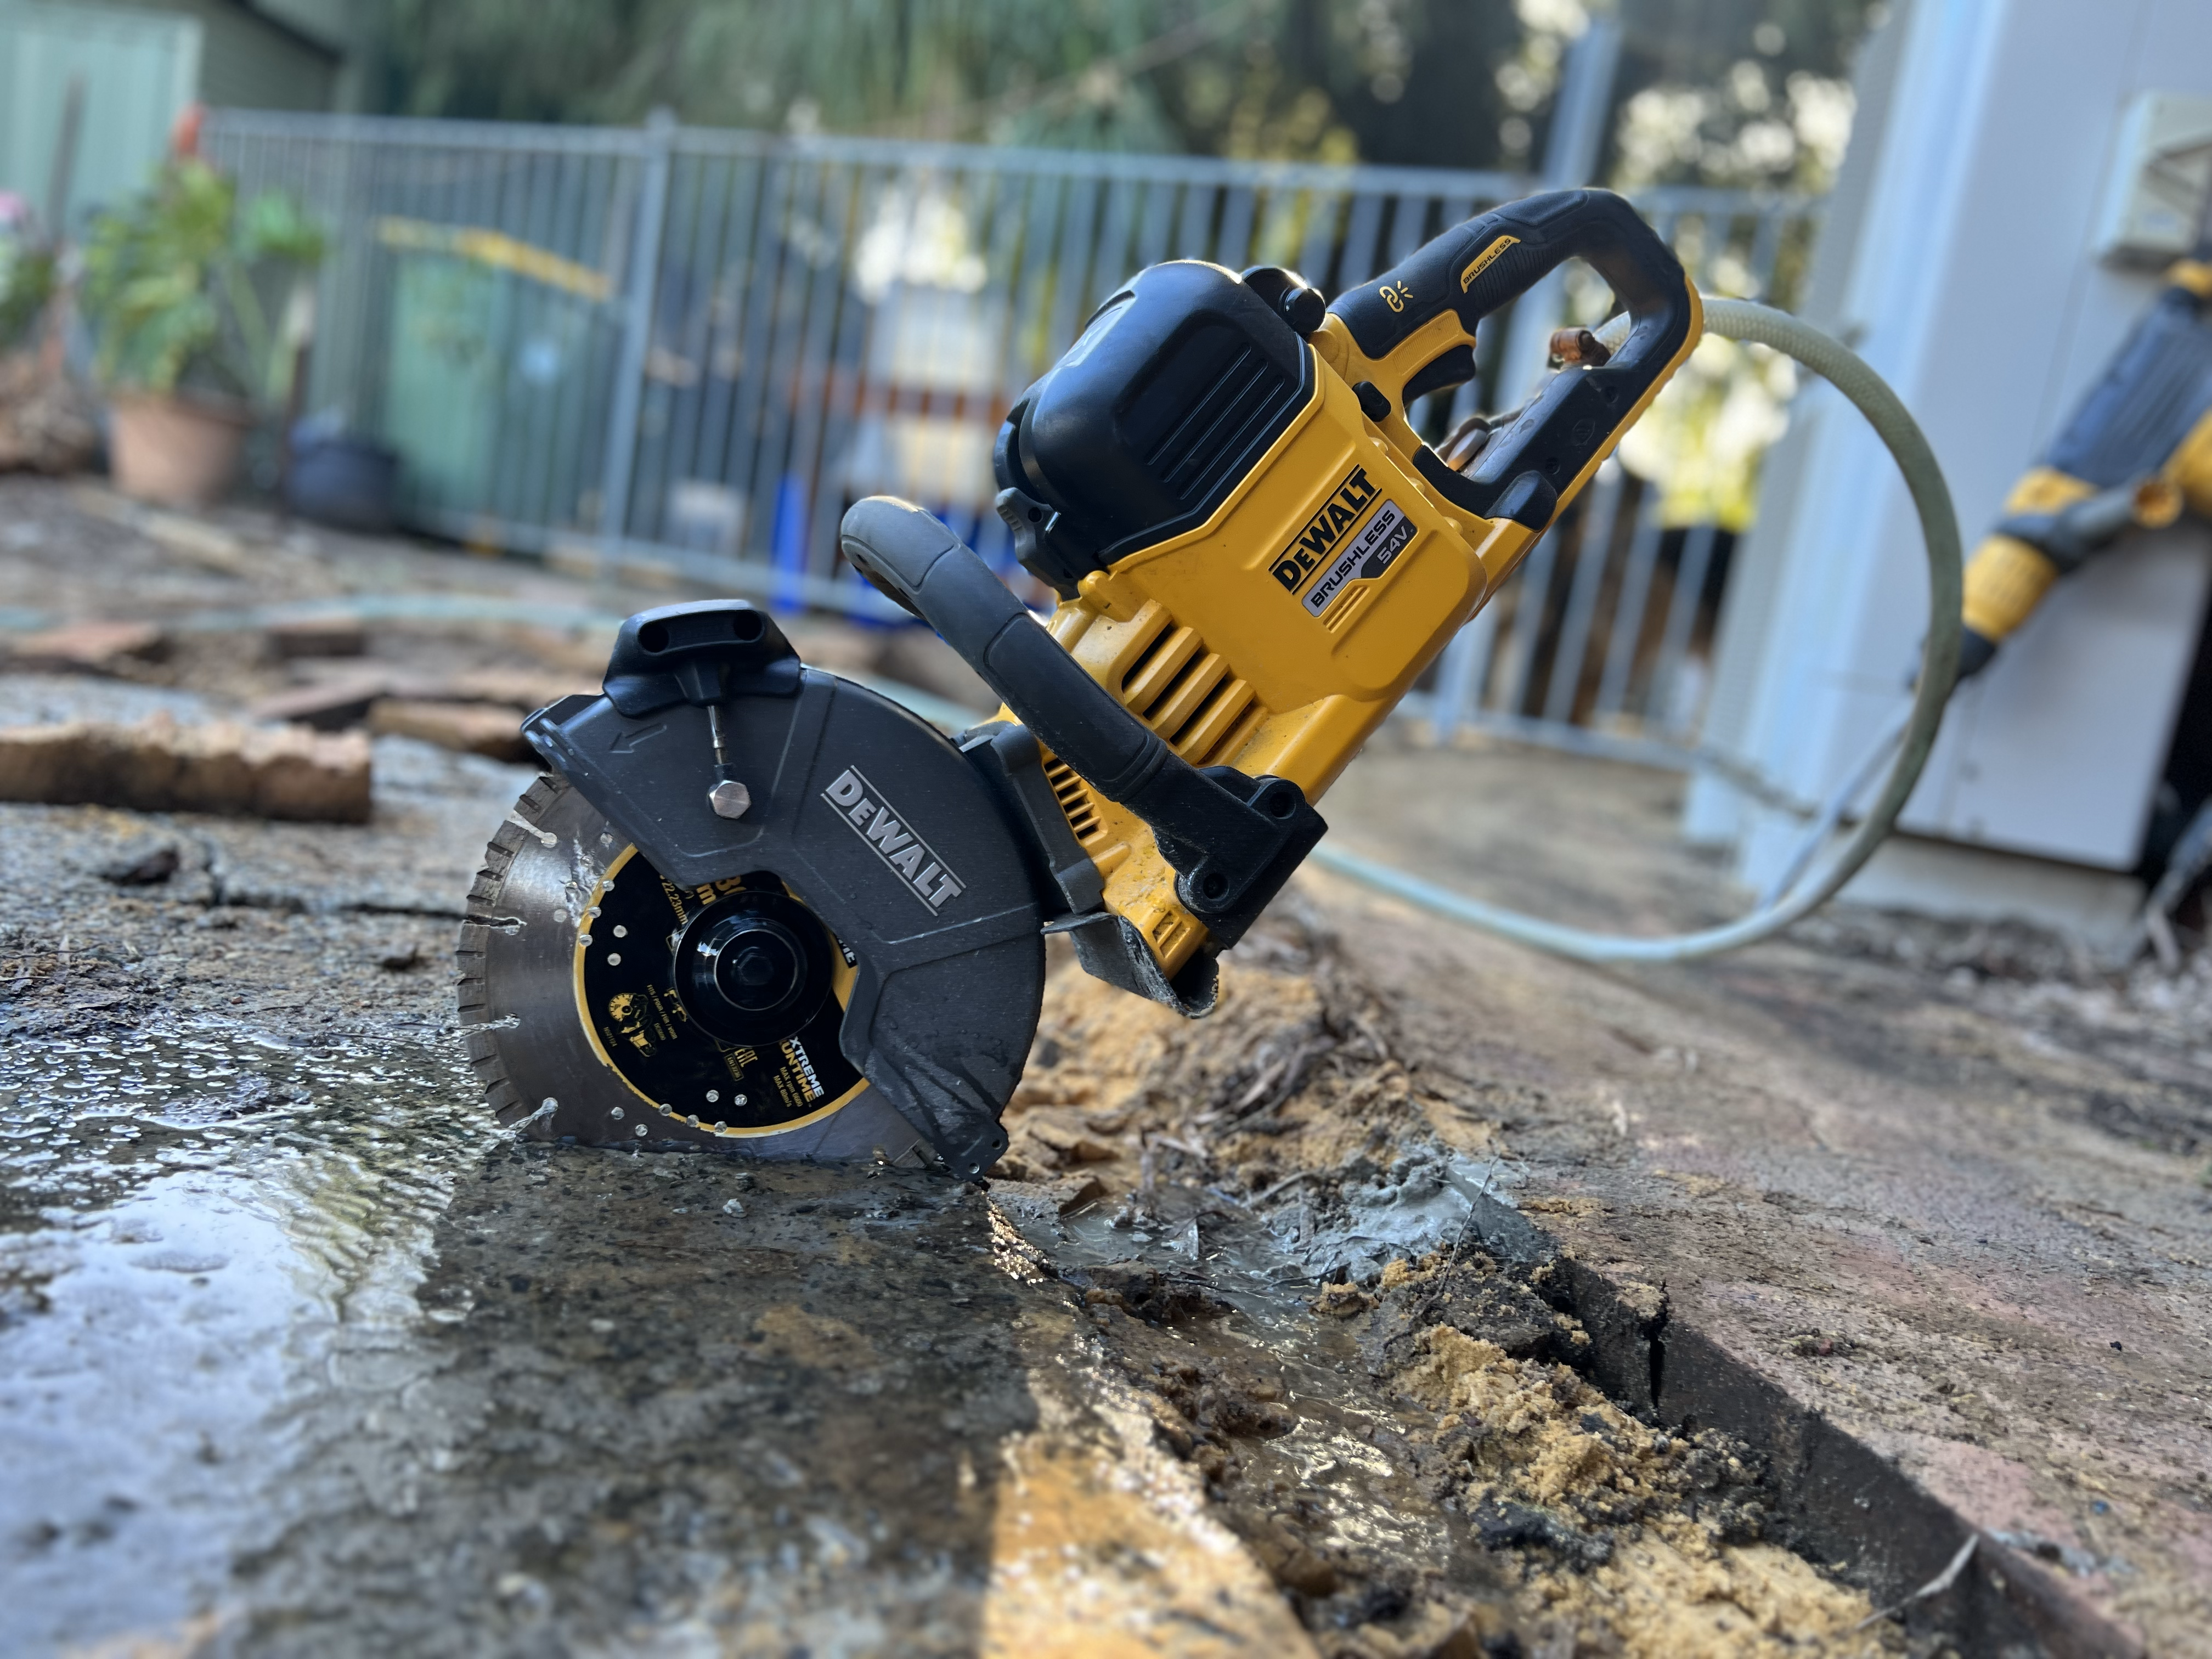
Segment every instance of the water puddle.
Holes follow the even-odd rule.
[[[428,1041],[293,1048],[229,1028],[11,1048],[0,1059],[0,1574],[9,1585],[10,1639],[32,1649],[211,1638],[228,1649],[470,1653],[563,1642],[625,1651],[726,1642],[747,1629],[823,1651],[972,1651],[986,1583],[1000,1443],[1036,1424],[1013,1331],[1024,1290],[995,1264],[988,1206],[973,1190],[895,1170],[749,1170],[732,1160],[519,1146],[488,1122],[459,1054]]]
[[[52,1640],[92,1628],[155,1628],[206,1602],[224,1581],[234,1552],[268,1524],[262,1494],[295,1453],[287,1419],[299,1401],[354,1385],[404,1342],[438,1217],[486,1137],[458,1057],[429,1042],[293,1048],[231,1029],[204,1028],[116,1039],[15,1045],[0,1063],[0,1455],[12,1475],[0,1490],[0,1528],[20,1630]],[[95,1564],[121,1545],[140,1570],[112,1573]]]

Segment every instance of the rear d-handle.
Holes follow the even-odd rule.
[[[1424,477],[1453,503],[1486,518],[1511,518],[1538,528],[1549,523],[1561,497],[1617,437],[1696,343],[1703,313],[1694,289],[1677,257],[1625,199],[1607,191],[1576,189],[1531,197],[1472,219],[1439,235],[1383,276],[1341,295],[1328,307],[1364,359],[1388,367],[1397,384],[1378,388],[1399,400],[1459,384],[1474,373],[1471,345],[1478,324],[1570,258],[1582,257],[1607,280],[1632,319],[1629,337],[1605,364],[1575,368],[1553,377],[1511,426],[1492,437],[1471,474],[1455,473],[1425,447],[1414,459]],[[1458,326],[1431,326],[1449,313]]]

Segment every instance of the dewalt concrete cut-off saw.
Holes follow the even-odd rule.
[[[842,1158],[928,1146],[961,1176],[988,1170],[1007,1142],[999,1117],[1023,1070],[1040,1010],[1048,933],[1064,933],[1094,975],[1196,1017],[1213,1005],[1217,965],[1322,835],[1315,804],[1446,641],[1504,580],[1700,338],[1700,301],[1675,256],[1620,197],[1580,190],[1532,197],[1465,222],[1332,304],[1289,271],[1176,261],[1146,268],[1102,306],[1061,360],[1011,409],[996,444],[999,501],[1024,563],[1060,601],[1042,626],[977,556],[928,514],[887,497],[858,502],[842,521],[842,549],[860,572],[937,629],[1005,702],[997,717],[951,740],[884,696],[799,662],[771,617],[735,601],[679,605],[633,617],[620,631],[600,696],[568,697],[531,717],[525,732],[549,767],[491,845],[461,942],[462,1011],[473,1058],[501,1119],[536,1137],[604,1144],[710,1144],[763,1157]],[[1571,256],[1607,279],[1631,325],[1618,350],[1583,349],[1513,417],[1457,434],[1449,465],[1407,422],[1411,399],[1472,378],[1477,323]]]

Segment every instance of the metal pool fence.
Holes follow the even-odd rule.
[[[408,520],[472,544],[538,552],[573,568],[647,569],[799,603],[880,615],[883,603],[838,563],[834,526],[852,499],[890,490],[936,508],[1001,569],[1013,570],[1007,536],[991,511],[990,446],[1004,413],[1128,272],[1167,257],[1290,265],[1331,294],[1372,276],[1448,225],[1534,187],[1504,173],[1024,150],[681,128],[587,128],[220,111],[206,123],[203,147],[248,191],[278,186],[301,198],[328,228],[309,404],[401,452]],[[1697,685],[1726,546],[1711,526],[1662,531],[1651,493],[1613,466],[1454,647],[1409,707],[1445,735],[1462,725],[1672,760],[1697,722]],[[1786,302],[1807,258],[1814,210],[1803,201],[1681,188],[1638,198],[1707,289]],[[1474,385],[1426,400],[1415,422],[1431,433],[1519,389]],[[1605,289],[1585,271],[1543,301],[1594,321]],[[1528,315],[1504,326],[1549,328],[1567,317]],[[1506,354],[1486,339],[1485,374]]]

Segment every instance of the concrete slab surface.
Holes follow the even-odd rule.
[[[910,1170],[781,1170],[517,1144],[477,1111],[454,1046],[447,951],[478,853],[530,771],[380,737],[368,825],[295,825],[82,807],[0,805],[0,1599],[28,1652],[1317,1652],[1336,1656],[2212,1652],[2212,958],[2109,977],[2031,932],[1835,912],[1743,956],[1687,969],[1599,971],[1543,958],[1310,873],[1231,960],[1222,1012],[1192,1025],[1057,967],[1007,1163],[985,1194]],[[0,720],[233,714],[310,676],[227,610],[403,592],[526,599],[542,617],[371,622],[364,648],[396,668],[589,675],[607,612],[663,599],[398,544],[357,543],[232,511],[187,538],[68,486],[0,483],[0,514],[38,528],[0,544],[15,623],[198,618],[166,659],[108,676],[0,673]],[[1742,900],[1671,834],[1679,778],[1504,747],[1434,752],[1386,733],[1323,807],[1347,844],[1560,920],[1645,932],[1718,920]],[[806,647],[830,665],[880,666],[870,641],[819,628]]]

